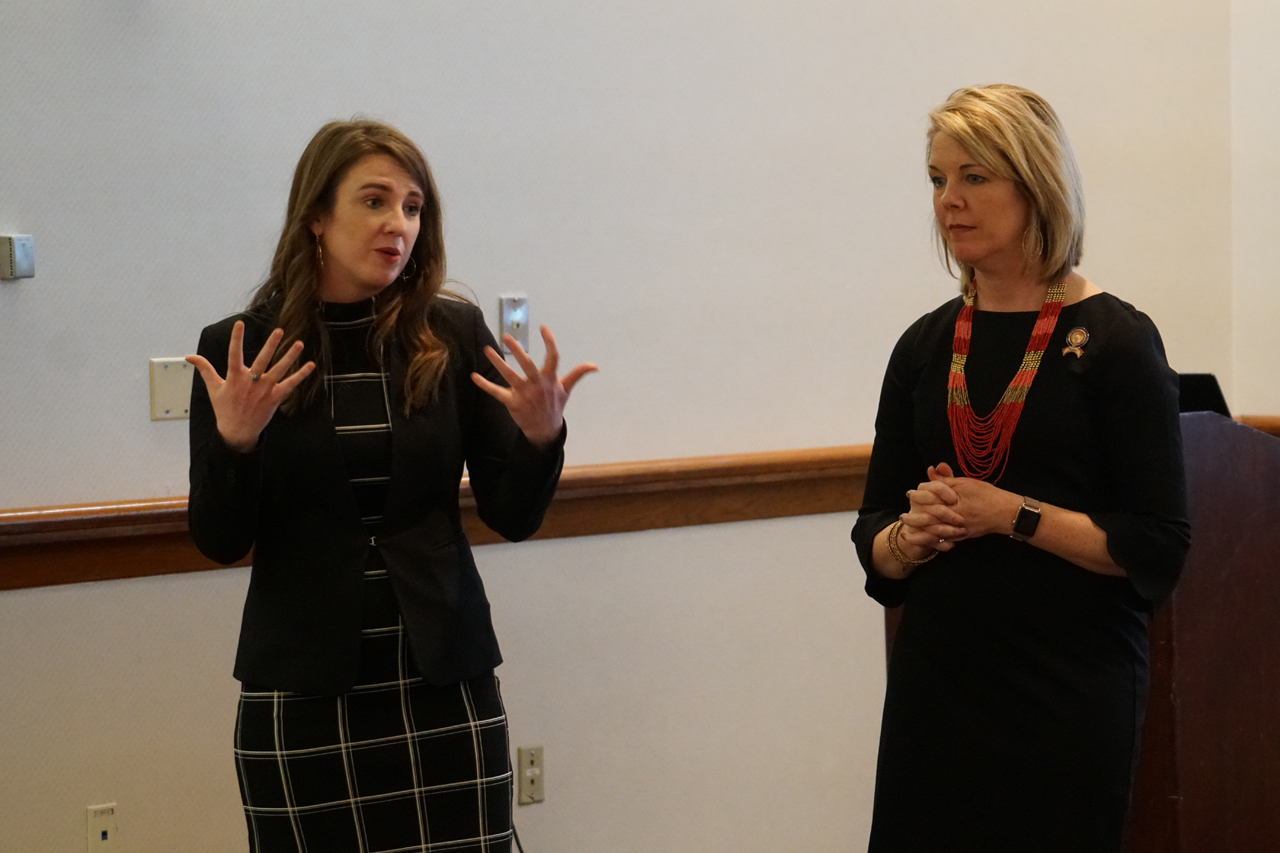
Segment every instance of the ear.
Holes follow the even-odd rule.
[[[323,235],[324,227],[324,221],[320,218],[316,218],[311,221],[309,226],[314,236],[318,238]]]

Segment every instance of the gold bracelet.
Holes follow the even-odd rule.
[[[917,560],[908,558],[901,550],[897,542],[898,535],[903,524],[899,519],[890,527],[887,539],[888,548],[892,557],[901,564],[908,567],[917,566],[934,559],[938,555],[938,550],[931,551],[928,556]]]

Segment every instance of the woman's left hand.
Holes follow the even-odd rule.
[[[546,348],[546,357],[543,367],[539,368],[513,337],[504,334],[503,341],[523,370],[523,376],[515,370],[491,347],[485,347],[485,355],[511,387],[503,387],[474,372],[470,375],[476,385],[503,404],[518,427],[535,447],[545,448],[555,441],[563,426],[563,411],[572,389],[583,376],[598,369],[594,363],[579,364],[561,379],[557,377],[559,353],[549,328],[543,325],[540,329]]]
[[[944,484],[950,488],[958,499],[952,508],[963,517],[966,533],[963,538],[974,538],[992,533],[1009,534],[1012,528],[1012,523],[1022,504],[1021,497],[985,481],[963,477],[954,477],[950,468],[945,462],[930,471],[930,480]]]
[[[1030,544],[1089,571],[1108,576],[1121,577],[1126,575],[1126,571],[1116,564],[1107,547],[1107,535],[1085,512],[1067,510],[1041,501],[1041,517],[1036,533]],[[1022,496],[980,480],[951,476],[951,469],[943,463],[930,473],[930,480],[947,485],[958,499],[952,508],[964,517],[966,534],[954,541],[991,534],[1010,535],[1013,531],[1013,523],[1022,505]]]

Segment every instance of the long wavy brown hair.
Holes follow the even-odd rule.
[[[419,233],[406,262],[406,272],[377,296],[377,315],[370,341],[371,353],[380,364],[389,344],[399,348],[407,362],[403,386],[404,414],[431,399],[450,358],[447,346],[430,327],[427,310],[443,289],[446,265],[439,194],[424,156],[404,134],[389,125],[367,120],[330,121],[314,135],[297,164],[288,203],[286,221],[267,278],[253,295],[247,311],[285,330],[276,356],[282,355],[294,341],[301,340],[308,346],[302,358],[316,361],[317,369],[281,404],[287,413],[305,409],[321,398],[330,360],[329,338],[319,313],[320,264],[311,223],[333,211],[338,185],[357,161],[370,154],[384,154],[396,160],[423,191]]]

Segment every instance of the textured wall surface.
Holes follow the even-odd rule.
[[[506,662],[498,669],[515,745],[545,746],[547,802],[517,809],[516,822],[528,853],[616,851],[855,849],[866,839],[884,668],[882,611],[862,594],[846,537],[853,515],[840,514],[477,548]],[[1,850],[37,853],[83,849],[85,805],[119,802],[121,841],[131,853],[219,853],[247,849],[231,753],[237,685],[230,674],[248,569],[234,570],[9,592],[0,601],[0,763],[11,781],[0,794]]]
[[[1152,314],[1165,333],[1176,367],[1231,374],[1229,26],[1225,5],[1202,2],[1046,3],[914,1],[897,4],[682,2],[608,5],[557,0],[532,6],[489,3],[96,4],[6,3],[0,126],[0,229],[35,235],[38,278],[0,285],[0,439],[3,506],[29,506],[185,493],[185,425],[148,420],[146,359],[189,353],[201,327],[238,308],[267,268],[294,164],[306,140],[324,120],[362,113],[390,120],[416,138],[432,162],[445,201],[451,270],[490,312],[500,291],[528,291],[535,321],[552,324],[569,359],[596,359],[602,367],[574,402],[570,464],[825,445],[869,440],[880,373],[899,330],[954,291],[932,255],[922,155],[924,114],[957,85],[1008,80],[1040,90],[1060,109],[1082,160],[1090,213],[1085,274]]]
[[[922,141],[925,113],[957,86],[1011,80],[1044,93],[1064,117],[1082,164],[1090,213],[1083,273],[1149,313],[1162,329],[1175,368],[1218,372],[1251,412],[1277,411],[1266,372],[1278,299],[1254,233],[1232,228],[1232,217],[1259,223],[1277,182],[1252,134],[1276,134],[1265,103],[1232,92],[1276,94],[1265,34],[1276,16],[1263,2],[1048,0],[745,3],[727,0],[656,0],[644,4],[445,2],[184,3],[8,0],[0,5],[6,44],[0,55],[0,233],[34,234],[38,278],[0,285],[0,506],[19,507],[186,493],[186,424],[148,421],[146,359],[189,353],[201,327],[240,307],[268,265],[297,154],[322,122],[361,113],[397,123],[428,153],[444,198],[450,270],[490,312],[500,291],[528,292],[535,321],[552,325],[566,358],[600,363],[570,404],[569,464],[869,442],[882,367],[901,329],[955,291],[933,256]],[[867,833],[883,674],[880,612],[865,597],[841,515],[479,549],[507,661],[501,671],[515,743],[547,746],[548,802],[517,812],[529,852],[857,850]],[[236,694],[230,671],[247,570],[0,593],[0,765],[17,783],[0,793],[5,850],[77,850],[89,803],[120,801],[123,837],[132,853],[245,849],[229,749]]]
[[[1275,333],[1280,315],[1280,270],[1277,266],[1275,248],[1280,230],[1280,157],[1280,67],[1280,10],[1269,0],[1234,0],[1232,7],[1232,241],[1234,410],[1243,413],[1280,413],[1280,384],[1275,366],[1280,358],[1280,337]]]

